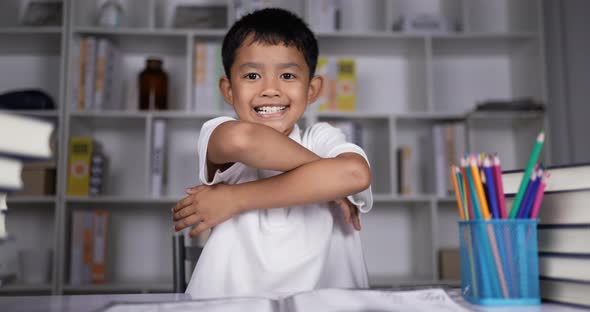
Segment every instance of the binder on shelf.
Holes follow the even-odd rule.
[[[68,183],[67,194],[71,196],[88,196],[90,188],[90,168],[93,154],[96,147],[91,137],[72,137],[70,140],[68,170]]]
[[[166,152],[165,148],[166,132],[166,124],[164,120],[158,119],[154,120],[153,129],[153,134],[152,155],[150,172],[151,188],[151,195],[156,197],[164,195],[165,173],[165,162]]]

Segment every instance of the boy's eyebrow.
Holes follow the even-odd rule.
[[[290,68],[294,67],[295,68],[299,69],[300,67],[300,65],[296,63],[292,62],[288,62],[290,63],[282,63],[277,66],[277,67],[281,69]]]
[[[241,65],[240,64],[240,69],[245,69],[249,68],[260,69],[264,68],[264,64],[252,62],[248,62]],[[294,62],[290,62],[286,63],[281,63],[276,66],[280,69],[291,68],[295,68],[300,69],[301,67],[300,65]]]
[[[248,62],[241,65],[240,64],[240,69],[252,68],[259,69],[263,68],[264,66],[264,65],[260,63]]]

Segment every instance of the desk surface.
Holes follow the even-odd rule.
[[[0,297],[0,311],[21,312],[94,312],[99,311],[110,303],[115,302],[146,302],[169,301],[183,301],[191,299],[189,295],[183,294],[130,294],[128,295],[79,295],[57,296],[24,296]],[[448,290],[449,295],[456,302],[469,310],[487,312],[485,311],[496,312],[560,312],[589,311],[585,309],[562,305],[545,303],[539,306],[494,307],[490,308],[472,305],[463,300],[458,291],[452,290]]]

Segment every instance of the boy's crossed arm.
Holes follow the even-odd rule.
[[[356,229],[360,230],[357,209],[343,197],[360,192],[369,187],[371,176],[368,164],[363,157],[355,153],[343,153],[334,158],[323,159],[283,134],[267,126],[239,121],[230,121],[222,124],[215,129],[209,141],[207,152],[208,169],[210,176],[223,164],[240,162],[255,168],[280,171],[284,173],[265,179],[235,185],[218,184],[210,186],[201,185],[186,191],[189,195],[180,201],[173,207],[175,226],[176,231],[198,224],[189,234],[193,236],[226,220],[235,215],[249,210],[309,204],[336,200],[343,209],[347,223],[352,222]]]

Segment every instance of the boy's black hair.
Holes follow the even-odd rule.
[[[234,23],[224,38],[222,48],[222,60],[226,76],[230,79],[230,71],[235,58],[236,51],[244,42],[247,36],[253,34],[253,42],[259,42],[272,45],[284,44],[286,46],[293,46],[302,52],[310,72],[310,78],[314,76],[318,57],[318,43],[313,33],[301,18],[286,10],[277,8],[268,8],[253,12],[242,17],[241,19]]]

